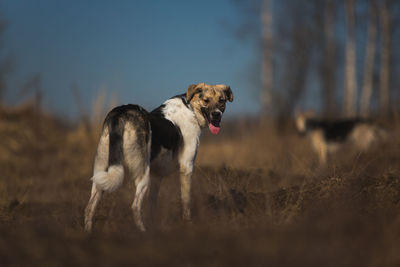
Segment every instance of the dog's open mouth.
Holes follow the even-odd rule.
[[[219,133],[220,129],[220,121],[216,121],[212,120],[209,124],[209,129],[211,133],[216,135],[217,134]]]
[[[209,129],[211,133],[215,135],[219,133],[220,129],[220,120],[214,120],[210,119],[206,111],[207,110],[202,109],[203,116],[205,117],[208,123]]]

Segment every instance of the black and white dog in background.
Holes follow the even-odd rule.
[[[326,163],[329,155],[336,152],[346,146],[350,146],[359,151],[365,151],[374,144],[385,139],[387,134],[385,130],[379,127],[374,123],[372,121],[361,118],[339,119],[332,120],[314,118],[314,112],[296,112],[296,126],[299,133],[306,135],[310,138],[311,144],[318,156],[320,163]]]
[[[199,83],[188,87],[186,94],[179,95],[168,100],[151,112],[148,112],[138,105],[125,105],[117,107],[110,111],[105,119],[95,159],[92,181],[93,181],[90,199],[85,211],[85,230],[90,232],[95,211],[103,192],[116,190],[122,183],[126,172],[135,181],[136,193],[132,206],[135,222],[140,230],[145,231],[141,210],[144,197],[148,190],[150,207],[153,213],[156,205],[160,182],[159,177],[167,175],[175,170],[179,170],[180,176],[183,216],[184,220],[190,220],[190,202],[191,180],[194,162],[199,144],[201,129],[208,126],[211,133],[215,134],[219,133],[221,120],[227,101],[233,102],[233,94],[230,87],[226,85],[210,85]]]

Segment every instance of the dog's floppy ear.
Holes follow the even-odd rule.
[[[189,86],[187,90],[186,97],[187,101],[190,102],[193,97],[196,93],[198,93],[202,91],[202,88],[197,86],[199,85],[197,84],[193,84]]]
[[[233,102],[234,98],[234,96],[230,87],[231,86],[226,86],[224,90],[225,95],[226,95],[228,100],[231,102]]]

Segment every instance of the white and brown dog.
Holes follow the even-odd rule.
[[[310,139],[312,147],[318,155],[319,161],[323,164],[327,162],[328,156],[346,146],[350,146],[359,151],[365,151],[378,141],[382,141],[386,136],[386,131],[374,124],[372,121],[361,118],[327,120],[314,118],[314,114],[311,110],[307,112],[296,112],[296,125],[297,129],[300,134],[307,135]]]
[[[93,181],[90,199],[85,211],[85,230],[89,232],[92,230],[92,224],[94,213],[103,192],[115,190],[121,185],[126,172],[135,180],[136,192],[132,207],[135,221],[137,226],[140,230],[145,231],[142,215],[142,205],[145,194],[149,191],[150,208],[153,213],[156,205],[160,182],[159,177],[167,175],[176,169],[180,171],[181,194],[183,213],[183,217],[186,221],[191,219],[190,207],[191,177],[198,147],[201,129],[208,126],[211,133],[218,134],[221,120],[227,101],[233,102],[233,94],[230,87],[226,85],[208,85],[203,83],[188,86],[187,93],[173,97],[151,112],[148,112],[139,106],[130,104],[117,107],[110,111],[105,119],[95,159],[92,181]]]

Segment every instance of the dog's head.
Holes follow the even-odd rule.
[[[295,119],[296,127],[299,133],[301,134],[305,134],[307,131],[307,120],[315,117],[315,115],[314,111],[311,110],[307,111],[303,111],[297,110],[295,113]]]
[[[208,126],[212,134],[218,134],[223,113],[225,110],[226,102],[228,101],[232,102],[234,97],[230,87],[222,84],[218,85],[208,85],[204,83],[197,84],[189,85],[186,95],[187,100],[190,104],[194,111],[197,119],[201,127],[205,127]]]

